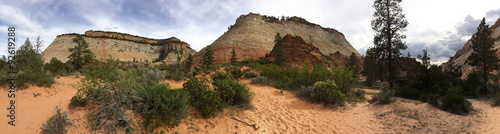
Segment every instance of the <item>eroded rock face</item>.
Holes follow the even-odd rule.
[[[285,63],[301,63],[305,62],[314,63],[321,63],[326,62],[324,61],[328,59],[324,54],[322,54],[318,48],[306,43],[300,36],[293,37],[289,33],[282,38],[282,56],[284,60]],[[277,60],[276,59],[278,54],[277,47],[274,47],[272,51],[270,52],[268,57],[264,58],[273,61]]]
[[[467,59],[471,54],[474,51],[471,47],[472,43],[473,42],[469,39],[461,50],[457,51],[455,55],[447,62],[442,64],[445,66],[451,66],[460,67],[461,70],[463,75],[462,75],[461,79],[466,79],[469,74],[474,71],[473,67],[467,64]],[[500,18],[499,18],[494,25],[493,24],[490,28],[492,31],[491,37],[495,40],[494,45],[494,49],[498,49],[496,53],[498,58],[499,56],[500,58],[500,26]]]
[[[189,56],[187,55],[196,53],[190,46],[190,45],[174,37],[167,39],[160,40],[156,39],[152,39],[136,36],[120,33],[96,31],[86,31],[85,34],[81,35],[89,45],[89,49],[93,52],[98,60],[104,60],[111,57],[124,62],[131,62],[135,59],[137,61],[152,62],[160,57],[160,53],[164,50],[163,52],[168,52],[167,56],[161,61],[167,64],[172,64],[184,61]],[[52,57],[55,57],[64,62],[68,60],[68,56],[71,54],[68,49],[76,46],[77,44],[72,41],[78,34],[64,34],[62,35],[58,35],[56,39],[52,42],[42,54],[45,63],[49,62]]]
[[[219,64],[230,61],[232,49],[236,51],[238,60],[253,59],[257,59],[266,55],[266,53],[270,53],[274,45],[274,38],[277,32],[283,35],[289,34],[302,37],[305,42],[314,46],[317,47],[322,54],[327,55],[333,54],[338,51],[344,56],[348,56],[354,53],[361,57],[360,55],[345,38],[343,34],[334,29],[326,28],[308,22],[303,19],[296,17],[289,18],[288,20],[279,20],[257,14],[251,13],[247,15],[242,15],[237,19],[235,24],[224,34],[211,44],[210,47],[214,52],[215,63]],[[207,52],[206,47],[193,56],[195,64],[199,64],[201,57]]]

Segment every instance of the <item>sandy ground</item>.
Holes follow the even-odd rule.
[[[205,119],[193,108],[189,109],[189,116],[176,128],[160,128],[168,133],[272,133],[392,133],[500,133],[500,107],[491,107],[489,101],[471,100],[476,111],[468,116],[453,115],[435,108],[428,104],[419,101],[397,98],[395,103],[387,105],[374,105],[366,102],[349,105],[345,107],[325,107],[321,104],[313,104],[303,101],[287,91],[282,93],[277,89],[270,87],[249,84],[251,80],[241,80],[240,83],[246,83],[253,94],[252,108],[245,110],[234,108],[225,108],[223,113],[219,113],[215,118]],[[16,92],[16,127],[7,124],[7,117],[8,111],[5,109],[8,105],[7,91],[1,89],[0,106],[4,108],[0,128],[1,133],[39,133],[41,124],[50,117],[55,106],[62,106],[68,113],[70,118],[74,123],[69,129],[68,133],[91,133],[86,126],[85,114],[88,113],[88,108],[78,108],[71,110],[67,109],[69,101],[77,90],[70,85],[76,85],[80,79],[69,77],[64,77],[55,80],[57,84],[50,88],[33,87]],[[172,88],[181,88],[184,81],[164,81],[170,84]],[[367,98],[378,92],[377,90],[365,89]],[[237,118],[252,124],[256,124],[256,129],[232,118]],[[41,96],[34,97],[33,93],[39,93]]]

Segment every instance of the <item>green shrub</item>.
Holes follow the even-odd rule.
[[[211,77],[213,81],[217,80],[232,79],[233,79],[233,75],[232,74],[228,72],[226,73],[218,71],[214,73]]]
[[[230,72],[232,75],[234,79],[238,79],[242,77],[244,75],[242,71],[238,69],[235,69]]]
[[[155,68],[142,68],[144,69],[139,69],[139,74],[141,74],[137,80],[138,82],[139,83],[143,85],[150,85],[152,83],[157,83],[164,79],[165,77],[165,73]]]
[[[214,89],[220,96],[223,102],[229,105],[234,106],[238,105],[239,106],[249,106],[250,104],[251,98],[251,94],[250,94],[249,89],[245,84],[241,84],[237,82],[239,81],[234,80],[230,80],[224,79],[222,80],[215,80],[213,83]]]
[[[254,78],[251,78],[251,82],[252,84],[265,85],[269,85],[270,83],[268,78],[263,76],[258,76]]]
[[[191,102],[194,102],[199,101],[199,100],[201,96],[202,92],[209,89],[209,85],[206,83],[209,83],[208,79],[204,78],[193,78],[187,81],[187,82],[183,84],[183,89],[187,91],[188,91],[189,95],[190,93]]]
[[[419,100],[421,98],[419,98],[423,92],[414,88],[413,88],[409,86],[403,85],[404,86],[399,86],[395,88],[396,92],[396,95],[401,97],[404,98],[415,100]]]
[[[447,111],[451,113],[458,114],[467,114],[472,108],[472,107],[471,103],[462,96],[456,95],[447,95],[441,98],[442,105],[441,103],[441,106],[442,110]]]
[[[118,61],[112,59],[108,59],[104,62],[93,62],[92,64],[88,65],[84,68],[83,67],[82,73],[85,77],[85,78],[81,80],[86,81],[91,81],[91,82],[96,84],[105,83],[110,83],[115,81],[119,78],[116,77],[119,75]]]
[[[67,65],[55,57],[53,57],[50,61],[50,62],[45,64],[44,67],[44,71],[46,71],[50,72],[55,75],[67,75],[69,72]]]
[[[193,105],[201,112],[204,118],[209,118],[215,116],[215,114],[221,111],[222,111],[223,106],[223,102],[222,100],[216,92],[212,90],[203,90],[198,100],[195,101]]]
[[[327,81],[321,81],[317,82],[314,84],[314,88],[316,92],[317,96],[317,100],[325,103],[325,105],[327,105],[331,103],[336,104],[343,104],[346,99],[345,94],[340,91],[339,88],[334,81],[330,80],[325,80]]]
[[[362,101],[366,100],[366,99],[365,95],[366,91],[361,89],[357,89],[354,93],[355,97]]]
[[[418,100],[422,101],[423,102],[428,102],[428,100],[430,96],[429,94],[422,94],[420,95]]]
[[[73,96],[70,101],[69,106],[69,108],[80,107],[82,107],[86,105],[87,103],[87,99],[82,97],[84,96],[82,95],[77,93],[77,95]]]
[[[388,104],[392,102],[393,102],[393,97],[395,94],[393,90],[387,87],[384,87],[381,92],[377,93],[379,94],[374,95],[370,101],[370,103],[374,103],[377,102],[379,104]]]
[[[252,72],[247,72],[249,73],[245,73],[244,76],[246,78],[255,78],[260,75],[256,74],[258,73]]]
[[[29,84],[33,84],[39,87],[51,87],[55,82],[52,76],[51,76],[46,73],[42,72],[34,72],[28,71],[30,72],[19,71],[16,82],[16,87],[19,89],[25,89],[29,87]]]
[[[189,106],[189,96],[186,90],[171,90],[168,85],[162,84],[153,83],[149,88],[142,86],[138,86],[132,90],[131,95],[133,106],[134,111],[138,113],[142,113],[146,119],[145,126],[154,129],[164,124],[171,126],[178,126],[182,119],[186,117]]]
[[[67,126],[72,124],[71,120],[68,117],[68,115],[65,110],[64,112],[61,107],[56,106],[53,112],[55,114],[42,124],[41,129],[41,133],[44,134],[54,134],[56,133],[63,134],[67,132]]]

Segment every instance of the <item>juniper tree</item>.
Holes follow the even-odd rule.
[[[407,47],[403,41],[401,41],[407,37],[403,33],[406,29],[408,22],[405,18],[403,11],[399,4],[403,0],[375,0],[373,7],[376,9],[373,15],[374,19],[371,21],[372,28],[375,32],[374,40],[375,48],[375,52],[378,53],[381,62],[379,62],[381,67],[385,70],[387,70],[388,80],[391,88],[393,87],[393,83],[396,76],[398,70],[395,65],[395,60],[401,55],[400,50],[405,50]]]
[[[230,62],[233,64],[237,62],[238,58],[236,58],[236,53],[233,47],[232,51],[231,55],[232,53],[231,57]]]
[[[354,71],[354,76],[357,77],[359,72],[359,66],[360,68],[359,63],[357,57],[355,53],[352,53],[347,63],[347,66]]]
[[[214,62],[214,58],[212,50],[209,45],[208,47],[207,45],[207,50],[205,54],[202,57],[202,65],[207,66],[212,65]]]
[[[88,44],[81,35],[77,35],[74,39],[73,37],[73,42],[77,43],[78,44],[74,47],[73,48],[69,48],[69,51],[72,53],[68,56],[69,60],[67,62],[72,65],[73,69],[78,70],[82,69],[84,65],[86,65],[92,63],[94,60],[94,54],[87,48],[89,47]]]
[[[28,38],[27,38],[25,42],[16,52],[15,59],[16,63],[16,67],[20,70],[24,71],[28,73],[40,72],[42,71],[43,61],[40,55],[37,54]]]
[[[274,51],[276,52],[274,56],[276,57],[276,63],[279,65],[281,65],[284,60],[283,57],[282,39],[281,35],[278,32],[275,36],[275,41],[274,39],[275,46],[273,48]]]
[[[467,58],[469,65],[471,65],[477,67],[481,73],[483,85],[487,87],[488,77],[491,71],[498,70],[500,66],[499,66],[498,62],[500,62],[498,58],[495,53],[496,53],[497,49],[494,49],[494,42],[495,40],[490,36],[492,32],[490,28],[489,29],[489,25],[485,24],[485,18],[483,18],[481,22],[477,28],[477,32],[473,35],[471,40],[472,44],[471,48],[474,50],[471,55]]]
[[[379,70],[379,66],[377,65],[377,61],[378,57],[373,48],[371,48],[366,51],[366,56],[364,57],[363,68],[361,74],[367,78],[366,80],[366,84],[369,86],[371,86],[373,81],[374,81],[378,78],[381,73]]]

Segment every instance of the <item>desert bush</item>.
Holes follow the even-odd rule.
[[[361,101],[362,101],[366,100],[365,93],[367,92],[361,89],[357,89],[354,93],[355,97],[356,98],[360,100]]]
[[[244,84],[237,83],[239,82],[235,80],[221,79],[223,80],[216,80],[211,84],[214,86],[214,90],[220,95],[220,97],[225,104],[232,106],[236,106],[236,105],[245,107],[250,105],[251,97],[251,93],[250,95],[249,88]]]
[[[387,87],[384,87],[380,92],[375,95],[374,95],[370,101],[370,103],[374,103],[377,102],[377,104],[388,104],[392,102],[393,102],[393,96],[395,95],[395,91],[394,91],[391,89]]]
[[[233,75],[229,72],[226,73],[218,71],[214,73],[211,77],[213,81],[217,80],[232,79],[233,79]]]
[[[419,98],[423,92],[423,91],[410,87],[411,86],[401,85],[403,86],[399,86],[395,87],[396,93],[396,95],[401,97],[404,98],[416,100],[419,100]]]
[[[327,81],[321,81],[317,82],[314,84],[314,88],[316,92],[317,96],[315,99],[315,100],[319,101],[324,102],[325,105],[327,105],[331,103],[336,104],[343,104],[346,99],[346,98],[345,94],[340,91],[338,86],[336,85],[335,81],[329,80],[325,80]]]
[[[209,89],[209,85],[206,83],[209,83],[208,79],[204,78],[193,78],[187,81],[187,82],[183,84],[183,89],[186,90],[187,90],[191,97],[191,102],[195,102],[199,100],[202,92]]]
[[[19,71],[18,74],[16,82],[16,87],[19,89],[24,89],[28,88],[30,84],[33,84],[39,87],[51,87],[55,82],[52,76],[48,75],[47,73],[41,72],[34,72],[28,71],[30,72]]]
[[[127,109],[123,106],[124,96],[119,97],[114,95],[113,98],[104,102],[96,109],[92,111],[87,114],[87,119],[92,131],[96,131],[104,127],[105,133],[133,133],[137,128],[135,123],[131,116],[126,113]]]
[[[244,78],[255,78],[260,75],[256,74],[258,73],[253,72],[248,72],[244,74]]]
[[[442,105],[441,103],[441,109],[445,111],[456,114],[467,114],[472,108],[472,106],[470,102],[462,96],[456,95],[447,95],[441,98]]]
[[[69,104],[69,108],[82,107],[86,105],[87,103],[87,99],[83,97],[84,96],[80,93],[77,93],[76,95],[72,97]]]
[[[61,107],[56,106],[53,112],[55,114],[42,124],[41,129],[41,133],[44,134],[57,134],[55,133],[63,134],[67,132],[67,126],[72,124],[71,120],[68,117],[68,115],[65,110],[64,112]]]
[[[203,90],[200,95],[198,100],[197,100],[194,102],[192,102],[194,107],[195,107],[201,112],[203,117],[205,118],[209,118],[215,116],[215,114],[223,110],[221,109],[224,107],[222,99],[219,97],[218,93],[212,90]]]
[[[137,80],[139,84],[148,86],[149,85],[152,83],[157,83],[164,79],[165,77],[165,73],[161,71],[156,68],[141,68],[143,69],[138,69],[139,74],[140,74],[139,78],[137,78]]]
[[[86,81],[91,81],[91,82],[96,84],[105,83],[110,83],[115,81],[118,79],[117,77],[119,73],[118,62],[112,59],[108,59],[104,62],[93,62],[92,64],[88,65],[83,68],[82,73],[85,77],[85,78],[81,80]]]
[[[268,78],[263,76],[258,76],[254,78],[251,78],[251,82],[252,84],[263,85],[269,85],[270,83]]]
[[[169,85],[153,83],[149,88],[142,86],[138,86],[131,91],[131,95],[133,107],[134,111],[138,113],[142,113],[146,119],[144,123],[146,127],[154,129],[164,124],[171,126],[178,126],[182,119],[186,117],[189,106],[189,97],[188,93],[184,90],[170,90]]]
[[[234,79],[238,79],[242,77],[244,75],[242,71],[238,69],[235,69],[230,72],[232,75]]]
[[[52,73],[52,74],[61,76],[62,75],[67,75],[69,71],[67,65],[58,59],[54,57],[50,60],[50,62],[45,64],[44,67],[44,71],[47,71]]]

